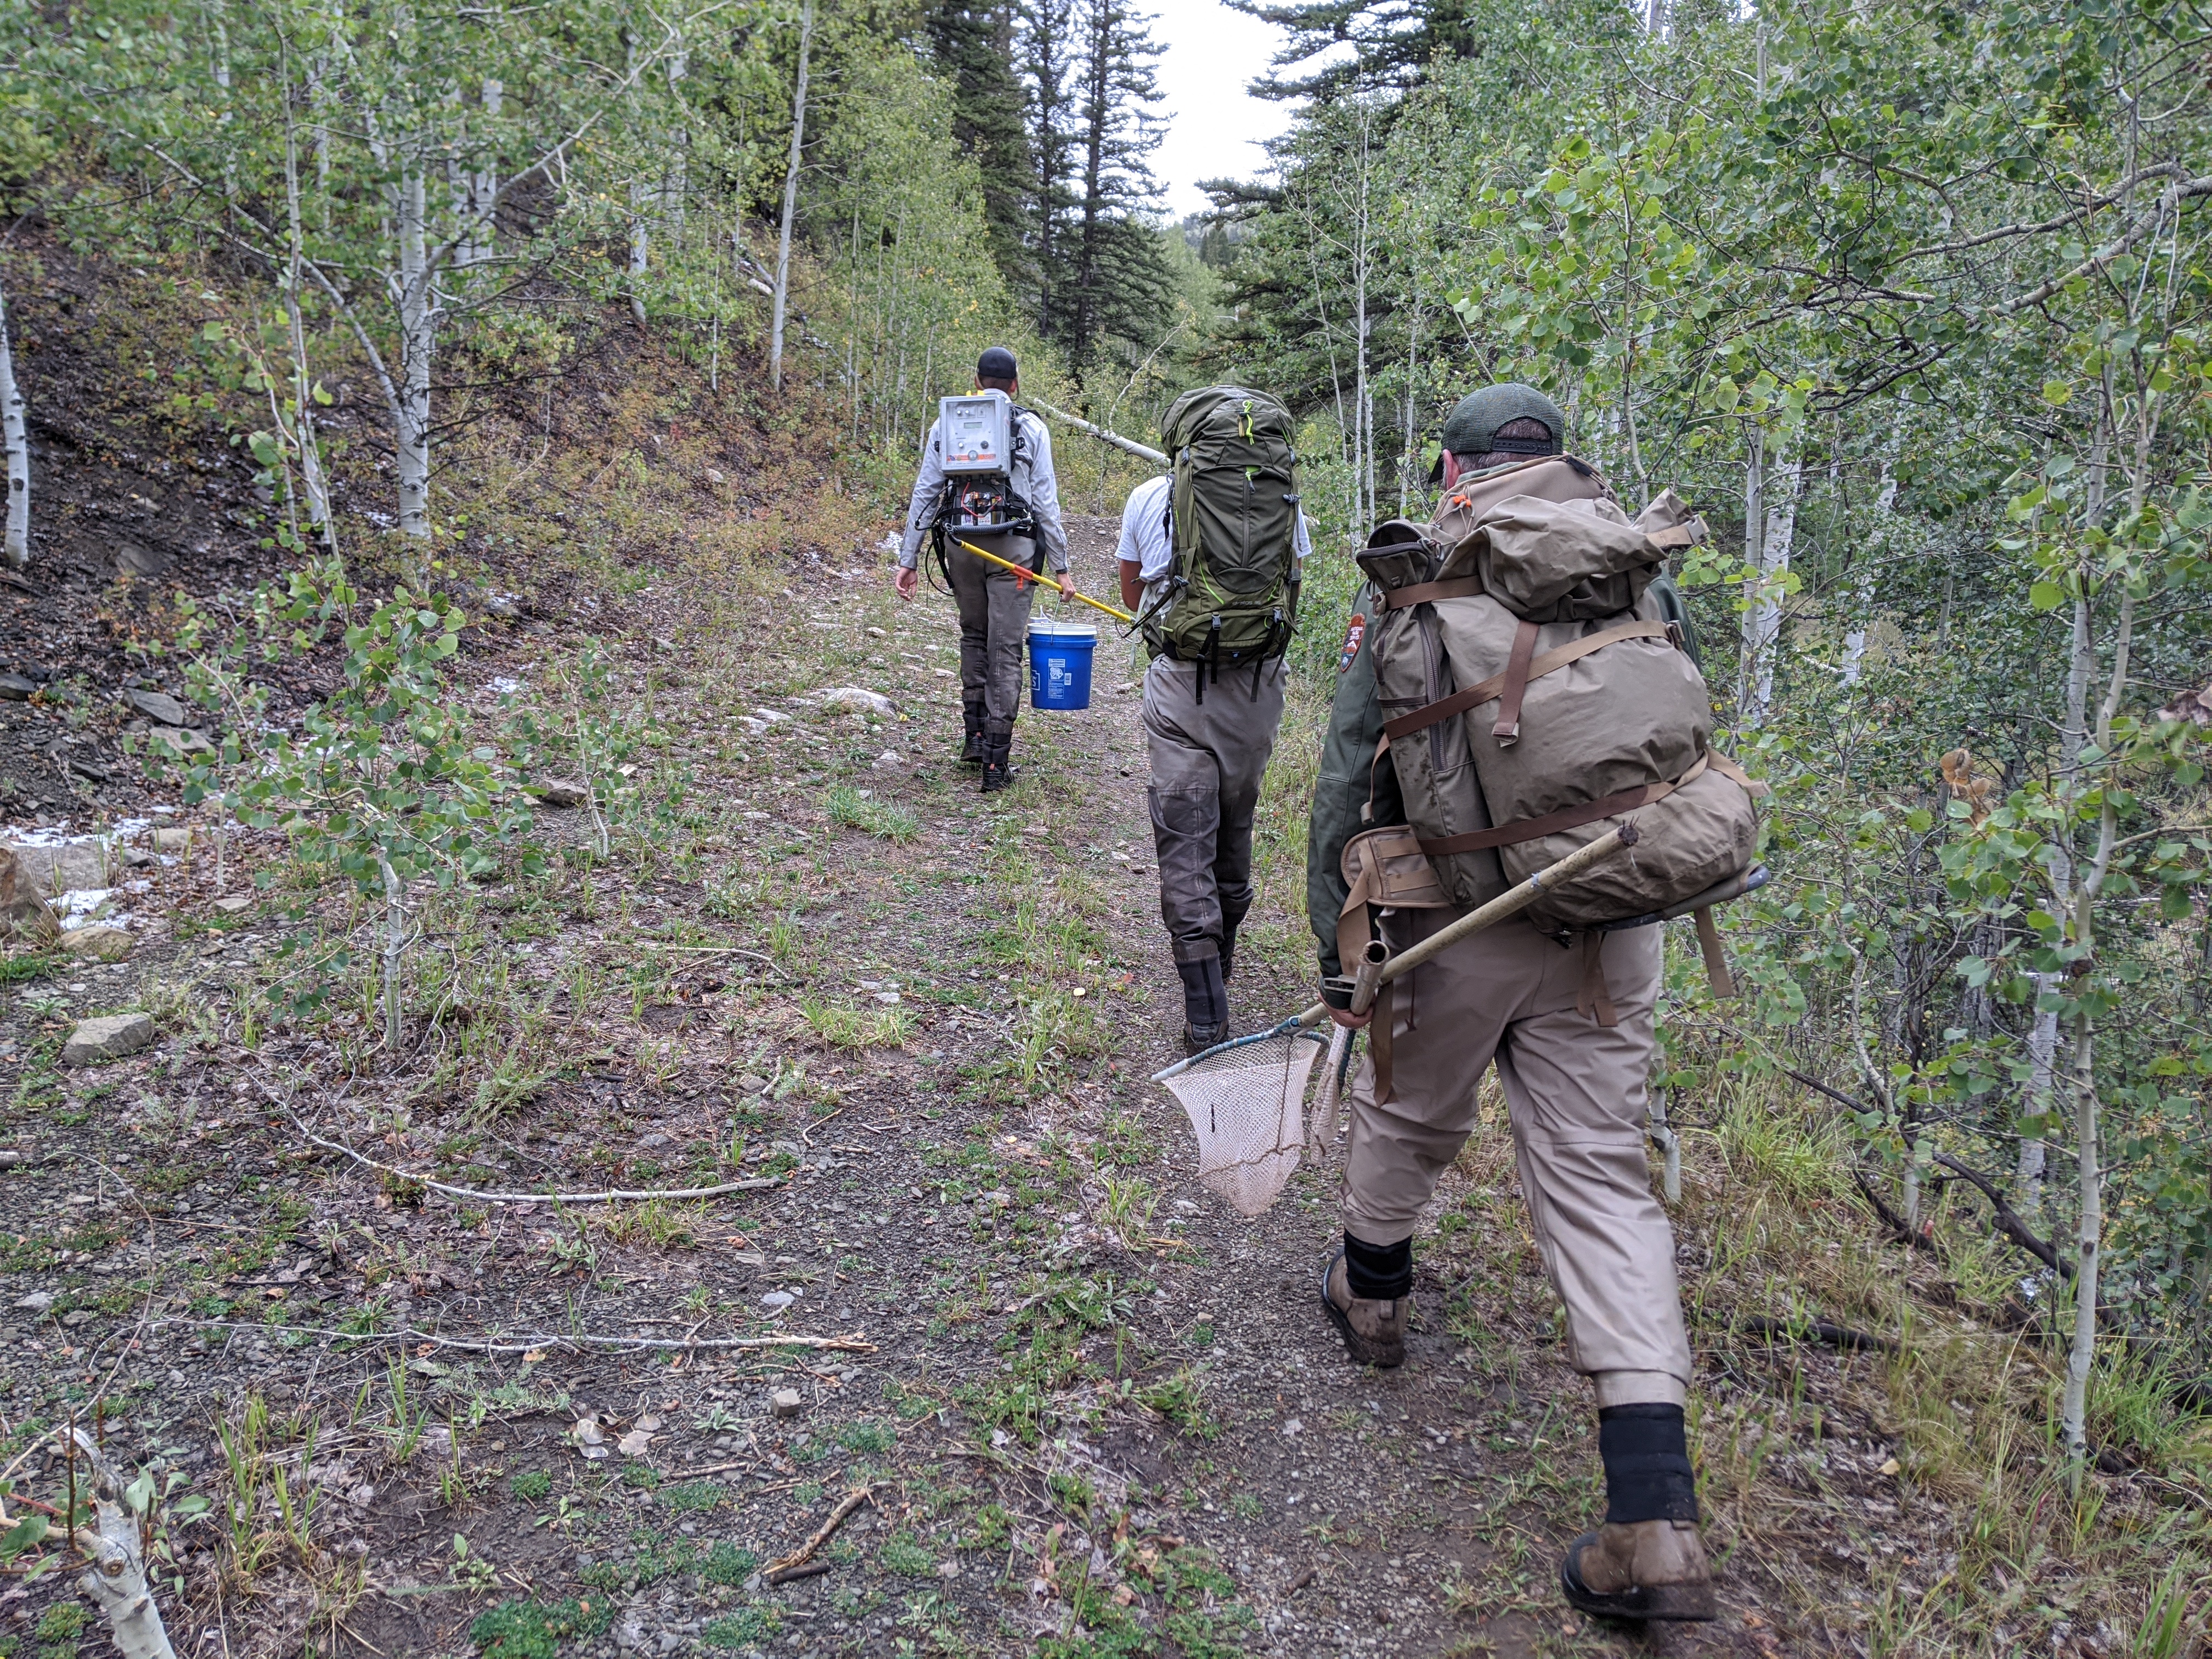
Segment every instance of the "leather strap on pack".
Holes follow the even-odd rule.
[[[1492,734],[1501,746],[1510,746],[1518,741],[1520,718],[1540,630],[1537,623],[1524,619],[1517,624],[1500,694],[1500,708]]]
[[[1756,798],[1771,794],[1771,787],[1763,781],[1753,779],[1733,759],[1717,750],[1710,750],[1707,757],[1714,769],[1737,784],[1747,793]]]
[[[1478,596],[1485,591],[1481,580],[1475,577],[1463,577],[1413,585],[1384,592],[1381,603],[1386,612],[1442,599]]]
[[[1616,793],[1584,805],[1486,830],[1419,842],[1421,852],[1432,858],[1513,844],[1558,833],[1659,801],[1703,775],[1711,754],[1702,757],[1679,778],[1670,782],[1656,782]]]
[[[1610,1028],[1619,1025],[1617,1012],[1611,1000],[1602,959],[1603,945],[1607,934],[1593,928],[1583,933],[1583,975],[1577,995],[1577,1012],[1586,1018],[1594,1018],[1600,1026]]]
[[[1411,826],[1395,825],[1362,832],[1346,841],[1340,865],[1347,883],[1347,893],[1338,919],[1336,933],[1339,963],[1346,969],[1361,959],[1374,935],[1370,911],[1376,907],[1406,909],[1449,908],[1452,902],[1419,848]]]
[[[1371,1006],[1368,1030],[1374,1098],[1378,1106],[1390,1101],[1393,1079],[1393,1042],[1395,1021],[1395,982],[1386,982],[1380,986]]]
[[[1711,991],[1717,1000],[1731,1000],[1736,994],[1736,988],[1726,963],[1721,941],[1711,906],[1694,911],[1696,931]]]
[[[1479,683],[1474,686],[1385,723],[1382,732],[1389,739],[1398,740],[1455,715],[1461,714],[1502,696],[1507,676],[1501,672]],[[1635,638],[1672,638],[1668,624],[1658,622],[1638,622],[1602,630],[1536,657],[1528,666],[1526,678],[1532,681],[1566,666],[1611,644]]]

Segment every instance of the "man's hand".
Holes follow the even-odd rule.
[[[1356,1013],[1350,1011],[1332,1008],[1328,1010],[1332,1021],[1337,1025],[1349,1030],[1358,1030],[1366,1028],[1372,1020],[1372,1008],[1366,1012]]]
[[[1057,579],[1060,595],[1064,601],[1074,599],[1076,589],[1070,573],[1063,571],[1058,574]]]
[[[894,573],[894,590],[902,599],[912,600],[918,587],[919,577],[918,567],[901,567]]]

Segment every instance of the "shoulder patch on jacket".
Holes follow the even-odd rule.
[[[1340,676],[1347,671],[1358,654],[1368,622],[1364,613],[1355,613],[1350,621],[1340,658],[1339,671]]]

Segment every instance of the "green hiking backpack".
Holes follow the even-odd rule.
[[[1220,385],[1186,392],[1170,409],[1162,430],[1174,465],[1169,508],[1174,556],[1160,596],[1138,623],[1152,654],[1201,664],[1201,692],[1205,672],[1271,660],[1284,654],[1294,630],[1298,574],[1295,551],[1299,498],[1293,423],[1288,410],[1273,397],[1241,387]]]

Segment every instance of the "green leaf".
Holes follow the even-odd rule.
[[[2031,585],[2030,603],[2037,612],[2047,613],[2053,611],[2064,602],[2065,595],[2062,587],[2055,583],[2045,580],[2039,580]]]
[[[28,1514],[21,1518],[4,1535],[0,1535],[0,1561],[12,1560],[26,1550],[39,1544],[47,1536],[52,1528],[48,1519],[42,1515]]]
[[[2054,406],[2063,405],[2069,400],[2071,394],[2071,388],[2063,382],[2053,380],[2045,383],[2042,388],[2041,396],[2045,402]]]

